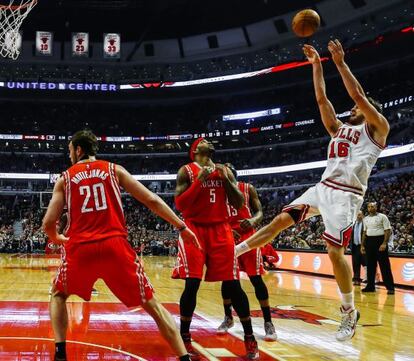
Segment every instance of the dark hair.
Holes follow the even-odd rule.
[[[381,103],[374,99],[370,97],[367,97],[368,100],[371,105],[373,105],[376,110],[381,114],[383,114],[382,106]]]
[[[98,141],[96,136],[91,130],[85,129],[77,132],[72,136],[71,141],[74,148],[76,149],[77,146],[80,146],[84,153],[88,156],[95,156],[98,150]]]

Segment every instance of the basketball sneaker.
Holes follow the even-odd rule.
[[[272,322],[268,321],[269,322],[265,322],[264,327],[265,331],[265,335],[264,340],[267,341],[276,341],[277,339],[277,334],[275,330],[275,328]]]
[[[246,358],[249,360],[255,360],[259,359],[259,353],[257,341],[255,339],[254,335],[245,335],[244,340],[246,351]]]
[[[337,331],[336,336],[337,341],[343,341],[350,340],[354,336],[356,328],[357,323],[360,317],[359,311],[355,309],[344,310],[342,305],[340,309],[342,317],[341,323]]]
[[[227,316],[225,316],[224,320],[220,325],[217,330],[217,334],[224,334],[228,332],[228,330],[234,326],[234,319]]]
[[[194,349],[192,344],[191,341],[191,335],[190,333],[186,333],[181,335],[186,349],[192,361],[197,361],[201,360],[201,356],[199,352]]]
[[[59,357],[55,355],[54,357],[54,361],[67,361],[67,358],[66,357],[62,358]]]

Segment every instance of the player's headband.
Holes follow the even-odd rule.
[[[198,144],[204,140],[206,140],[205,139],[201,137],[197,139],[196,139],[191,146],[190,149],[189,155],[191,160],[194,161],[197,148]]]

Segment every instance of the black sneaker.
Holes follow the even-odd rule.
[[[375,286],[374,288],[370,287],[369,288],[368,286],[364,288],[360,291],[363,292],[376,292]]]
[[[67,361],[67,358],[66,357],[62,358],[55,355],[54,360],[55,361]]]

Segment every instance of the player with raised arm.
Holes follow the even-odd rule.
[[[355,309],[351,269],[344,256],[344,251],[350,240],[353,223],[362,204],[370,173],[386,143],[389,127],[387,120],[381,113],[381,105],[366,96],[361,86],[345,62],[343,49],[339,40],[329,41],[328,48],[348,93],[355,103],[347,123],[343,123],[336,118],[336,113],[326,94],[322,66],[318,52],[311,45],[304,45],[303,51],[308,60],[312,64],[314,89],[323,124],[331,137],[328,149],[327,166],[320,182],[307,190],[304,194],[287,206],[267,225],[236,247],[236,254],[240,255],[271,241],[283,230],[312,216],[321,215],[325,226],[323,237],[326,242],[329,257],[332,263],[335,278],[341,293],[341,309],[342,320],[335,337],[341,341],[353,338],[360,313]]]
[[[156,214],[177,228],[184,244],[192,244],[194,248],[200,247],[194,234],[163,200],[138,182],[121,166],[95,158],[97,150],[97,138],[91,131],[83,130],[74,134],[69,144],[70,159],[73,165],[59,179],[55,185],[52,197],[43,220],[43,229],[53,242],[63,245],[62,262],[54,282],[50,304],[50,315],[55,338],[55,361],[66,360],[66,334],[68,326],[68,317],[66,302],[69,296],[75,294],[87,301],[91,298],[92,287],[98,278],[103,279],[112,292],[128,307],[142,306],[155,321],[162,335],[169,343],[180,360],[190,360],[177,328],[170,314],[153,296],[153,289],[136,254],[127,241],[127,233],[121,198],[121,187]],[[65,205],[67,206],[67,225],[63,234],[57,232],[56,222],[60,219]]]

